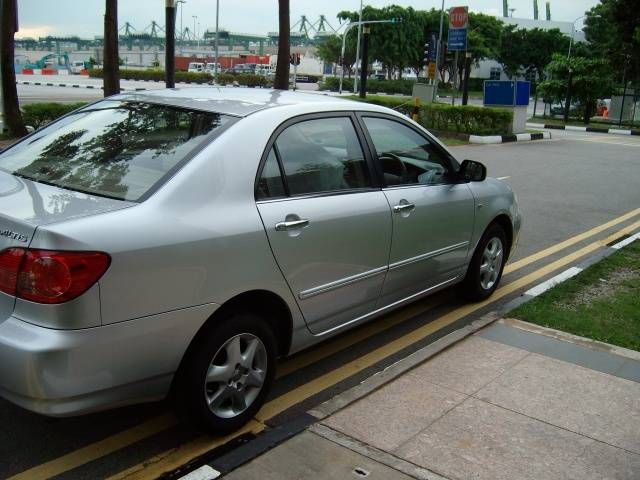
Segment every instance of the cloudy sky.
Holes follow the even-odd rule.
[[[101,34],[105,0],[18,0],[19,8],[20,31],[18,37],[50,35],[77,35],[88,38]],[[264,34],[277,30],[277,0],[220,0],[220,27],[235,32]],[[122,26],[127,20],[138,30],[142,30],[153,21],[164,24],[164,0],[119,0],[119,22]],[[326,15],[330,23],[337,27],[336,13],[345,9],[358,10],[360,0],[290,0],[292,25],[304,14],[314,23],[322,13]],[[183,25],[193,27],[193,16],[196,16],[201,30],[215,27],[215,0],[187,0],[183,7]],[[572,21],[596,4],[599,0],[551,0],[552,20]],[[445,8],[467,3],[472,11],[498,15],[502,10],[502,0],[446,0]],[[380,7],[394,3],[419,9],[440,8],[440,0],[365,0],[365,4]],[[533,0],[509,0],[509,7],[515,8],[514,17],[533,18]],[[540,17],[544,18],[545,0],[539,0]],[[178,14],[178,29],[180,24],[180,15]]]

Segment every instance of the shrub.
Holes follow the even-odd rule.
[[[319,84],[319,89],[322,90],[335,91],[339,91],[340,77],[325,77]],[[345,77],[343,80],[343,91],[353,91],[353,78],[349,78]]]
[[[457,133],[464,133],[480,135],[499,135],[511,133],[511,128],[513,116],[513,112],[505,109],[481,107],[468,105],[464,106],[455,106],[440,104],[429,104],[421,107],[419,121],[424,127],[445,131],[453,131]]]
[[[22,106],[24,123],[37,129],[70,112],[86,105],[84,102],[67,104],[49,102],[51,103],[35,103]]]
[[[120,78],[124,80],[133,80],[156,81],[160,82],[165,80],[165,74],[164,70],[155,69],[141,70],[130,70],[124,69],[120,71]],[[177,82],[198,83],[199,84],[212,82],[213,76],[208,73],[201,73],[178,71],[175,74],[175,81]],[[103,69],[91,69],[89,72],[89,76],[95,78],[103,78]]]
[[[418,122],[426,128],[459,133],[482,135],[502,135],[510,133],[513,116],[513,112],[505,109],[471,106],[454,106],[436,103],[421,105]],[[412,114],[414,107],[414,103],[405,99],[394,97],[377,96],[368,98],[364,101],[391,108],[408,116]],[[359,101],[359,97],[350,97]]]

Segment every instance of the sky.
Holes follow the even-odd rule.
[[[102,33],[105,0],[18,0],[20,30],[16,37],[35,37],[49,35],[75,35],[85,38],[91,38]],[[264,34],[271,31],[278,31],[277,0],[220,0],[220,28],[233,32]],[[335,15],[342,10],[358,10],[360,0],[290,0],[292,26],[304,14],[314,23],[322,13],[336,29],[339,25]],[[144,30],[154,20],[162,25],[164,21],[164,10],[165,0],[119,0],[119,25],[129,21],[137,31]],[[199,33],[206,29],[215,30],[215,18],[216,0],[187,0],[182,7],[183,26],[193,28],[195,15]],[[599,2],[595,0],[551,0],[552,20],[573,21]],[[365,5],[380,7],[393,4],[420,9],[440,8],[441,0],[364,0]],[[467,0],[470,10],[498,16],[502,11],[502,0]],[[509,0],[509,8],[515,8],[514,17],[523,18],[533,18],[533,0]],[[464,4],[463,0],[445,0],[445,9]],[[545,14],[545,0],[538,0],[541,19]],[[177,27],[180,28],[180,8],[177,17]]]

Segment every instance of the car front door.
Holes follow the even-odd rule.
[[[267,147],[258,179],[256,191],[257,205],[275,258],[312,332],[320,334],[357,320],[375,309],[384,282],[391,239],[391,215],[386,197],[374,182],[371,172],[371,160],[361,145],[362,133],[354,116],[348,113],[298,118],[280,127]]]
[[[375,157],[384,183],[383,191],[391,207],[393,222],[393,234],[388,271],[380,301],[382,306],[425,292],[454,281],[464,271],[474,223],[474,197],[466,184],[457,183],[454,175],[457,165],[446,151],[409,123],[393,117],[362,114],[361,118],[375,153]]]

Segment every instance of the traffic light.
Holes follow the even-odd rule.
[[[290,55],[290,64],[296,66],[300,65],[300,61],[301,57],[299,53],[295,53]]]
[[[425,64],[429,63],[431,54],[430,45],[428,42],[424,44],[424,48],[423,61]]]

